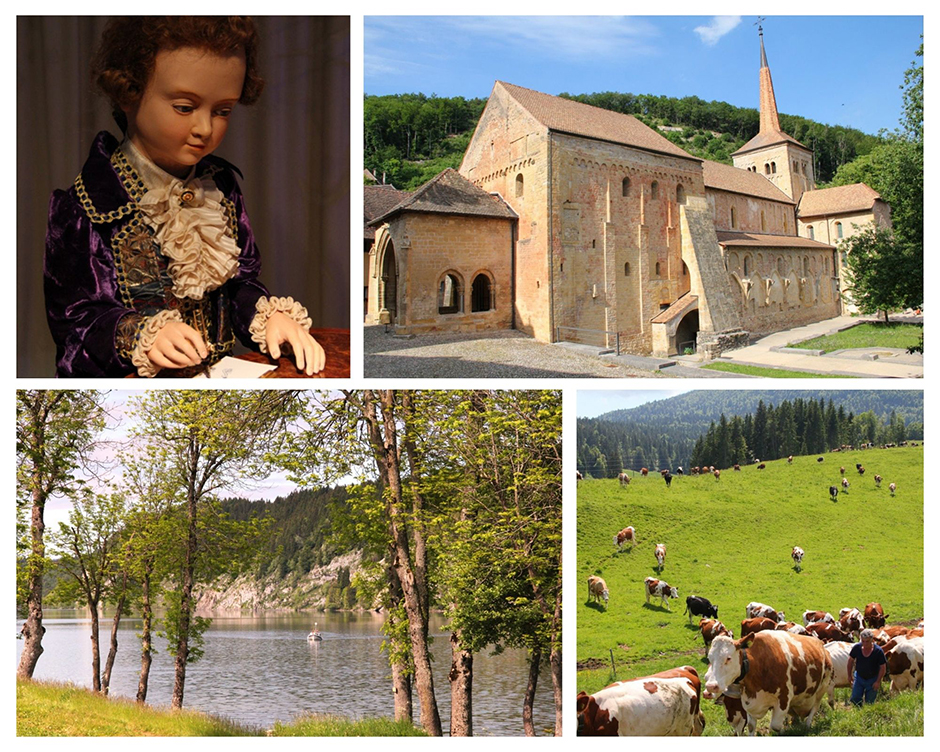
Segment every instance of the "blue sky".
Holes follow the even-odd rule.
[[[667,399],[693,390],[688,388],[671,390],[578,390],[577,395],[577,418],[592,418],[616,410],[633,408],[648,402]]]
[[[619,91],[680,97],[693,95],[745,107],[758,107],[759,40],[752,16],[587,17],[366,16],[364,26],[364,90],[366,94],[422,93],[443,96],[487,97],[497,79],[551,94]],[[831,125],[847,125],[869,133],[896,128],[900,112],[902,75],[914,59],[923,29],[922,16],[875,17],[871,16],[768,17],[763,23],[765,45],[780,112],[807,117]]]

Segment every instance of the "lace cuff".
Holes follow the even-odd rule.
[[[307,330],[311,329],[312,321],[305,307],[291,297],[269,297],[263,296],[256,302],[256,313],[249,327],[252,341],[258,344],[262,353],[267,353],[267,345],[265,336],[267,320],[276,312],[284,313]]]
[[[141,322],[136,345],[131,354],[131,361],[137,368],[139,376],[150,378],[154,377],[160,369],[150,360],[147,354],[153,347],[157,336],[163,327],[171,321],[183,322],[181,315],[178,310],[167,310],[159,311],[156,315],[145,319]]]

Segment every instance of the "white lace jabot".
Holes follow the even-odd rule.
[[[138,173],[147,189],[139,204],[146,224],[153,229],[162,254],[168,258],[168,266],[173,285],[173,293],[179,298],[201,299],[205,292],[215,290],[237,273],[240,250],[233,238],[226,234],[227,221],[221,201],[223,196],[212,180],[195,177],[195,166],[183,180],[171,175],[152,162],[126,139],[120,147],[133,167]]]

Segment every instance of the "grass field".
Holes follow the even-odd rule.
[[[719,606],[719,618],[738,636],[748,601],[766,602],[799,623],[803,610],[821,609],[836,613],[844,606],[862,607],[871,600],[882,603],[892,623],[911,622],[923,616],[923,447],[825,454],[822,464],[814,456],[768,462],[764,472],[751,465],[737,472],[725,469],[719,482],[711,476],[676,476],[668,490],[660,476],[636,477],[626,490],[615,480],[588,480],[578,483],[577,689],[593,693],[614,679],[623,680],[682,665],[693,665],[703,677],[707,666],[697,627],[683,614],[686,595],[702,595]],[[658,577],[653,550],[656,543],[665,543],[668,555],[660,578],[679,588],[679,599],[670,601],[671,612],[653,601],[646,606],[642,581],[648,576]],[[603,576],[611,592],[608,607],[588,602],[586,580],[591,573]],[[706,702],[707,733],[731,733],[718,708]],[[612,539],[616,531],[633,524],[639,543],[618,553]],[[834,502],[829,499],[828,487],[840,483],[839,465],[845,466],[851,487]],[[802,572],[796,572],[789,553],[795,544],[806,550]],[[885,477],[881,489],[875,488],[874,474]],[[867,468],[864,477],[856,474],[856,462]],[[897,483],[897,496],[892,498],[887,484]]]
[[[702,369],[733,373],[750,376],[755,376],[771,378],[796,378],[800,379],[813,378],[855,378],[855,377],[832,374],[822,374],[778,368],[763,367],[724,362],[715,362],[701,366]]]
[[[194,711],[175,711],[138,705],[130,700],[103,697],[87,689],[65,684],[17,680],[17,736],[268,736],[264,729],[242,725]],[[425,736],[424,732],[409,723],[397,723],[390,719],[381,718],[356,720],[331,716],[303,717],[290,724],[278,723],[269,735],[276,736]]]
[[[789,345],[788,347],[804,349],[817,349],[829,352],[836,350],[879,347],[904,349],[918,344],[923,333],[923,324],[871,322],[857,325],[836,333]]]

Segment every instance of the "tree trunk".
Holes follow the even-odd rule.
[[[98,603],[92,600],[88,600],[88,605],[91,617],[91,629],[92,655],[93,685],[93,691],[101,693],[100,659],[99,626]]]
[[[39,488],[34,488],[32,495],[31,528],[31,552],[27,563],[28,578],[27,617],[21,630],[24,640],[24,646],[17,672],[18,678],[32,678],[38,660],[43,651],[41,643],[44,633],[42,605],[44,564],[45,560],[44,539],[44,498]],[[40,480],[34,479],[34,484],[38,484]]]
[[[150,571],[144,573],[142,581],[142,599],[143,603],[142,614],[143,623],[141,634],[141,668],[136,699],[138,703],[145,703],[147,694],[150,668],[152,661],[152,638],[151,634],[152,620],[152,608],[150,600]]]
[[[195,560],[197,545],[197,520],[195,488],[190,487],[188,495],[188,534],[185,563],[182,580],[178,637],[176,652],[174,687],[170,706],[175,709],[182,709],[186,669],[188,660],[188,644],[192,605],[192,594],[194,583]]]
[[[391,665],[394,700],[394,721],[404,721],[413,722],[413,702],[411,678],[407,666],[397,661],[392,661]]]
[[[472,736],[472,689],[473,667],[473,652],[460,648],[460,638],[458,632],[452,632],[450,638],[452,654],[452,663],[449,675],[451,686],[451,708],[450,737],[467,736]]]
[[[889,311],[886,309],[884,312],[885,321],[886,325],[890,323],[889,318]]]
[[[527,688],[524,696],[523,715],[523,724],[525,736],[532,737],[536,736],[536,732],[533,719],[533,709],[538,680],[540,672],[541,654],[541,648],[534,648],[529,657],[529,670]]]
[[[116,611],[112,622],[112,626],[110,636],[110,646],[102,679],[102,688],[105,695],[109,693],[110,678],[118,647],[117,632],[122,615],[126,599],[127,576],[125,572],[123,576],[122,591],[116,606]]]
[[[555,721],[554,734],[557,738],[562,736],[563,723],[562,700],[562,652],[560,647],[551,650],[550,660],[555,708]]]

